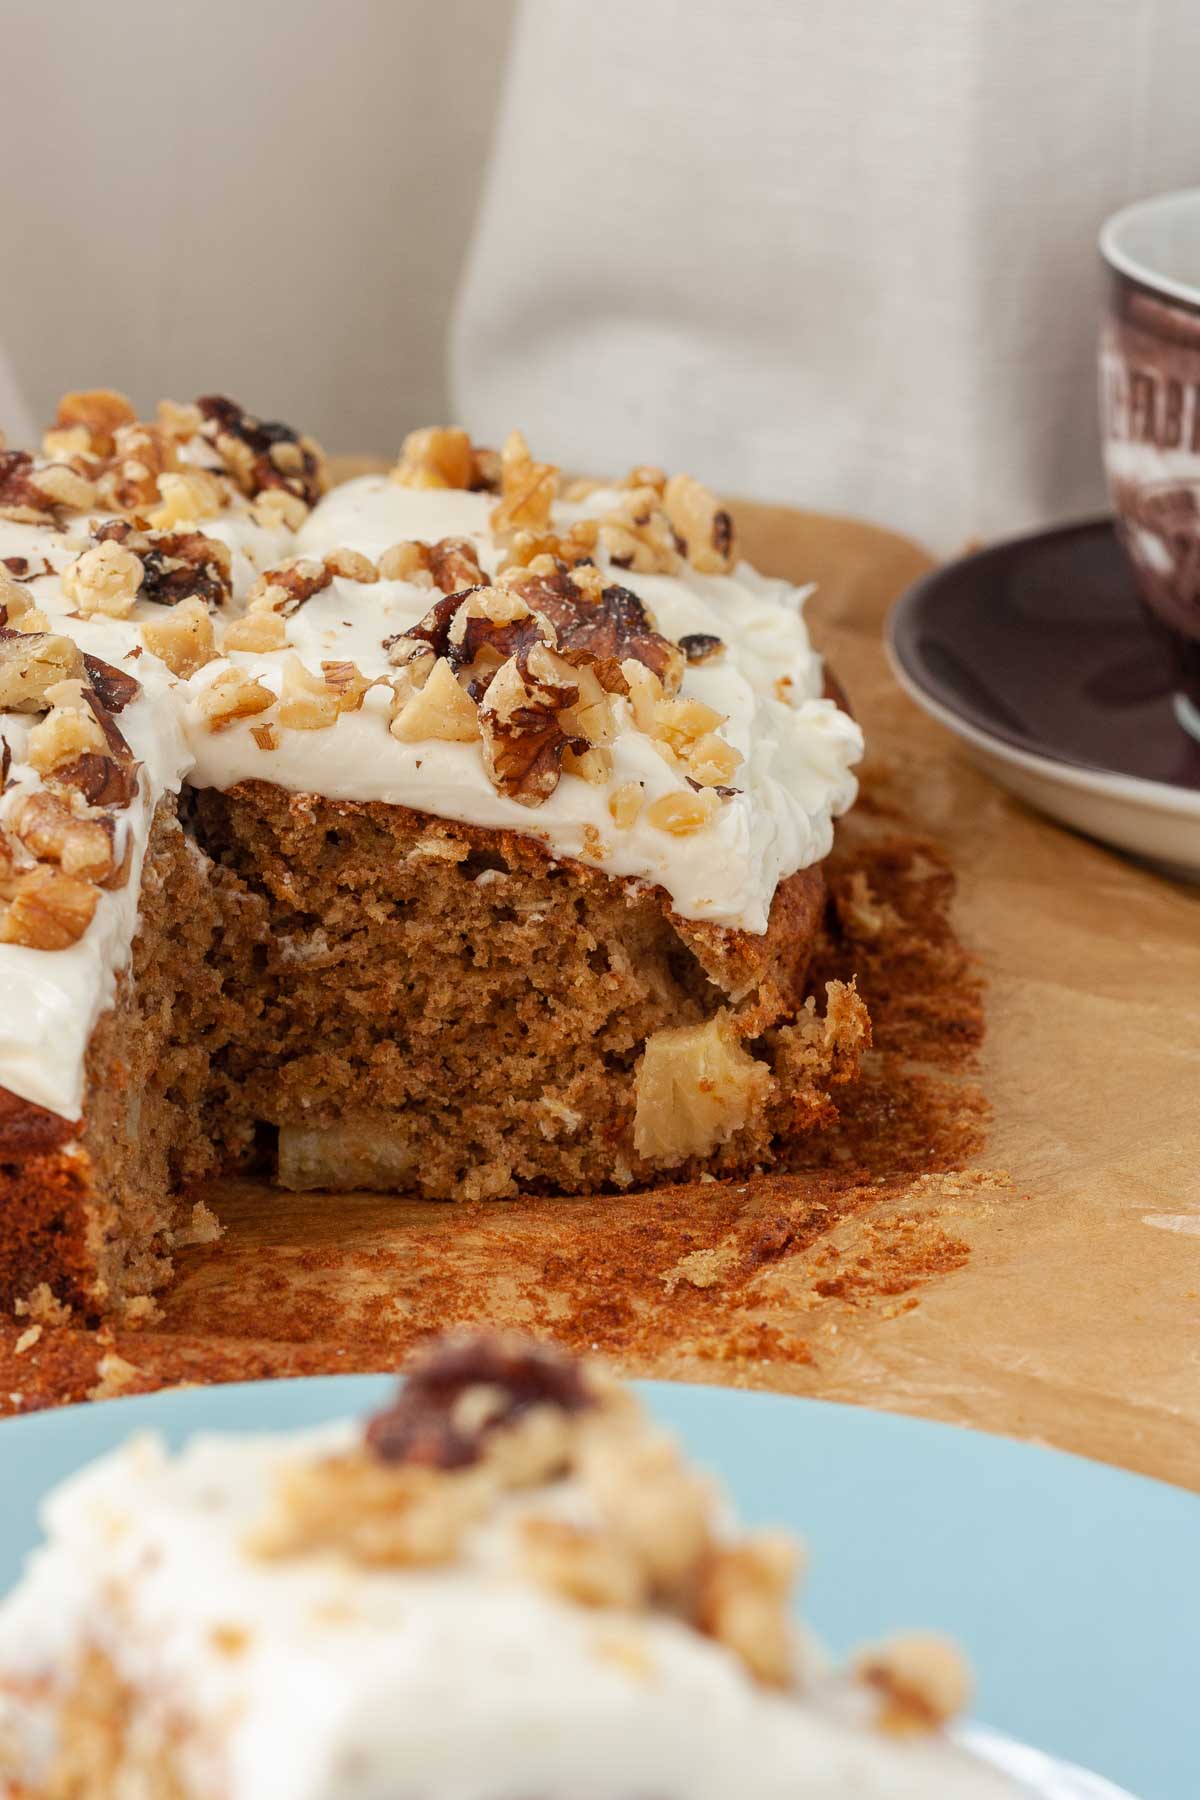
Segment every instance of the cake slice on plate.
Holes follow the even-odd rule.
[[[168,1276],[172,1246],[216,1227],[188,1190],[215,1169],[265,1168],[289,1188],[406,1190],[440,1200],[616,1190],[766,1167],[833,1112],[829,1087],[853,1076],[870,1028],[853,989],[806,990],[834,818],[853,802],[861,733],[832,697],[802,620],[803,592],[738,562],[730,517],[696,481],[642,468],[611,488],[565,483],[514,434],[498,454],[449,429],[413,433],[393,471],[326,491],[321,455],[309,439],[214,395],[140,423],[119,395],[69,395],[40,457],[0,451],[0,1302],[41,1289],[92,1314],[138,1303]]]
[[[175,1456],[155,1437],[138,1438],[66,1482],[45,1505],[46,1540],[0,1613],[0,1766],[25,1800],[113,1800],[132,1793],[195,1800],[489,1800],[572,1796],[576,1800],[853,1800],[998,1800],[1019,1790],[954,1747],[943,1729],[966,1697],[967,1676],[956,1650],[939,1638],[914,1634],[867,1650],[842,1672],[791,1621],[797,1546],[777,1534],[740,1531],[712,1487],[612,1378],[546,1348],[503,1336],[452,1338],[423,1355],[391,1406],[370,1420],[275,1436],[200,1436]]]

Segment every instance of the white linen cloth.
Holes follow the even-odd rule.
[[[605,0],[604,6],[521,0],[493,157],[453,333],[453,395],[461,419],[488,441],[519,419],[537,451],[590,471],[646,460],[696,471],[725,491],[871,517],[948,550],[964,540],[1089,511],[1104,504],[1095,419],[1096,229],[1109,212],[1139,195],[1200,180],[1200,134],[1195,109],[1200,13],[1196,0],[717,0]]]

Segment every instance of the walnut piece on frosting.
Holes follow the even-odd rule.
[[[115,434],[120,428],[136,422],[136,412],[128,398],[118,391],[106,389],[66,392],[59,401],[56,418],[56,431],[79,434],[84,452],[98,459],[108,459],[114,454],[116,446]],[[44,445],[48,456],[56,453],[47,441]]]
[[[410,676],[396,686],[396,701],[389,727],[392,736],[403,742],[419,742],[425,739],[446,741],[471,742],[478,738],[480,729],[476,705],[459,683],[449,662],[440,656],[430,664],[422,686],[412,688]]]
[[[179,525],[193,523],[217,516],[227,504],[227,491],[220,479],[213,472],[200,468],[192,468],[178,471],[165,471],[158,477],[159,506],[147,514],[147,523],[156,530],[172,530]]]
[[[95,545],[65,567],[62,577],[63,593],[84,617],[100,614],[115,618],[125,618],[132,609],[144,576],[143,564],[136,554],[119,542],[106,540]]]
[[[144,620],[141,626],[141,636],[146,647],[163,661],[176,676],[186,678],[214,659],[216,653],[212,623],[208,610],[201,599],[195,598],[178,603],[160,618]]]
[[[264,653],[283,648],[287,641],[286,625],[282,615],[269,610],[249,613],[242,618],[231,621],[225,626],[222,637],[222,649],[227,652],[236,650],[251,653]]]
[[[663,505],[672,530],[693,567],[702,573],[723,574],[732,570],[735,561],[734,530],[731,515],[701,483],[687,475],[675,475],[667,481],[663,495]]]
[[[104,816],[81,816],[63,799],[45,789],[24,794],[10,809],[5,821],[6,827],[36,860],[58,864],[64,874],[105,885],[117,870],[114,848],[114,829],[112,820]]]
[[[652,486],[630,490],[600,522],[600,540],[613,565],[637,573],[677,574],[680,566],[682,545],[673,529],[658,492]]]
[[[551,507],[558,491],[558,470],[554,465],[535,462],[522,433],[514,430],[505,442],[500,457],[501,482],[500,501],[489,516],[492,534],[502,542],[521,534],[544,534],[549,528]]]
[[[276,696],[268,687],[235,667],[220,672],[201,692],[196,703],[199,714],[212,732],[225,730],[239,720],[265,711],[275,704]]]
[[[109,746],[104,730],[91,709],[84,701],[82,684],[75,680],[65,680],[58,683],[46,693],[53,707],[47,716],[31,729],[26,742],[25,760],[43,776],[85,754],[105,754]]]
[[[68,948],[82,937],[93,917],[100,898],[100,891],[95,885],[54,868],[40,865],[16,876],[3,887],[8,904],[0,914],[0,943],[50,951]]]
[[[735,1652],[762,1683],[786,1687],[794,1676],[794,1649],[787,1619],[787,1602],[800,1567],[796,1543],[779,1533],[755,1533],[736,1545],[715,1547],[704,1559],[698,1587],[697,1620],[700,1628]]]
[[[402,487],[431,489],[467,489],[472,487],[475,470],[470,437],[464,429],[451,427],[427,427],[410,432],[404,440],[400,456],[390,472],[390,479]]]
[[[880,1695],[881,1705],[877,1724],[887,1732],[901,1736],[935,1731],[965,1708],[970,1698],[971,1680],[969,1668],[954,1642],[934,1633],[914,1632],[901,1635],[860,1652],[853,1663],[856,1674]]]
[[[245,496],[256,500],[270,489],[282,488],[310,507],[314,505],[327,485],[323,454],[315,441],[278,421],[261,421],[228,397],[208,394],[195,403],[202,419],[199,432],[220,458],[225,471]]]
[[[62,681],[84,676],[83,654],[71,638],[51,633],[20,633],[0,628],[0,711],[40,713],[47,711],[53,703],[48,692]]]

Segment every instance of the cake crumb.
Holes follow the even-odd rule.
[[[42,1336],[43,1329],[40,1324],[34,1324],[19,1336],[14,1347],[14,1353],[18,1355],[23,1354],[34,1346]]]

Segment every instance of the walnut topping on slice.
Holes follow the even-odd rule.
[[[143,520],[112,520],[97,528],[94,535],[98,550],[119,548],[139,563],[142,573],[135,599],[171,606],[184,599],[196,598],[218,608],[228,603],[232,592],[232,558],[228,545],[199,531],[150,531]],[[97,552],[89,551],[78,562],[83,563]]]
[[[915,1632],[898,1636],[858,1654],[853,1667],[860,1678],[878,1691],[882,1702],[877,1724],[884,1730],[899,1736],[936,1731],[965,1708],[970,1698],[971,1673],[956,1645],[937,1634]]]
[[[520,1545],[524,1569],[535,1582],[585,1606],[631,1610],[646,1603],[648,1581],[634,1553],[612,1534],[580,1526],[561,1519],[535,1516],[521,1522]]]
[[[648,1036],[635,1081],[634,1147],[638,1156],[664,1167],[695,1157],[706,1155],[761,1113],[775,1087],[770,1071],[743,1047],[729,1013],[723,1009],[705,1024],[662,1029]]]
[[[244,494],[254,499],[270,488],[283,488],[300,498],[309,507],[314,505],[326,486],[322,452],[312,439],[296,433],[292,428],[279,422],[261,421],[246,412],[238,403],[220,395],[202,396],[196,403],[202,418],[201,435],[214,447],[226,470]]]
[[[185,679],[214,659],[216,653],[212,622],[207,608],[201,599],[189,599],[172,608],[160,619],[143,621],[140,634],[146,647],[163,662],[177,676]]]
[[[140,765],[131,758],[120,759],[106,752],[90,751],[79,755],[72,760],[55,766],[50,777],[55,787],[74,789],[80,793],[87,804],[116,809],[127,807],[139,791],[138,773]]]
[[[692,666],[700,666],[719,659],[725,653],[725,646],[722,640],[713,634],[695,633],[682,636],[678,642],[688,664]]]
[[[571,666],[539,641],[503,664],[490,681],[479,711],[485,766],[494,787],[520,804],[531,807],[542,804],[558,784],[567,747],[583,753],[589,746],[584,738],[570,738],[559,716],[575,705],[581,695]]]
[[[98,613],[115,618],[125,618],[133,608],[145,572],[138,556],[118,542],[106,539],[86,551],[64,569],[62,579],[63,593],[85,618]]]
[[[117,714],[141,692],[140,683],[124,671],[90,654],[85,654],[83,660],[90,688],[107,712]]]
[[[162,503],[148,514],[148,523],[153,529],[170,531],[179,525],[193,523],[217,516],[227,503],[226,487],[215,473],[199,468],[192,468],[174,472],[163,472],[158,479],[158,489]]]
[[[115,434],[121,427],[136,423],[136,413],[128,397],[114,390],[95,389],[70,392],[63,395],[59,402],[56,420],[57,431],[77,434],[85,452],[98,459],[108,459],[114,454],[116,446]],[[53,450],[47,445],[47,454],[54,454]]]
[[[736,1653],[757,1678],[765,1684],[788,1687],[794,1678],[794,1644],[788,1617],[790,1595],[798,1570],[799,1558],[796,1545],[788,1538],[776,1533],[758,1533],[733,1546],[717,1546],[704,1558],[699,1584],[696,1621],[699,1628]]]
[[[427,427],[412,432],[405,438],[399,459],[390,471],[390,479],[403,487],[425,489],[469,489],[475,485],[475,464],[470,437],[464,429],[449,427]]]
[[[379,572],[385,579],[402,580],[419,585],[435,585],[446,595],[484,584],[487,579],[479,563],[475,547],[468,538],[445,538],[432,543],[413,540],[399,542],[384,552],[379,561]]]
[[[429,652],[425,650],[404,673],[404,677],[396,686],[396,701],[389,727],[392,736],[403,742],[419,742],[425,740],[472,742],[479,737],[479,718],[475,704],[459,683],[449,662],[443,658],[434,659],[425,670]]]
[[[287,641],[287,632],[283,617],[272,612],[255,612],[227,624],[222,635],[222,649],[226,651],[240,651],[252,653],[266,653],[284,647]]]
[[[649,612],[637,595],[617,584],[602,585],[597,595],[593,584],[600,579],[595,571],[584,568],[569,569],[540,559],[526,572],[505,574],[504,585],[525,599],[530,608],[542,613],[554,627],[560,652],[582,651],[595,660],[612,659],[619,664],[632,658],[653,672],[668,694],[678,692],[685,663],[680,648],[658,633]]]
[[[49,951],[67,948],[82,937],[93,917],[100,898],[100,890],[91,883],[66,874],[57,868],[38,866],[12,878],[4,887],[8,903],[0,916],[0,942]]]
[[[292,654],[286,659],[283,669],[278,715],[279,722],[285,729],[314,730],[329,728],[337,721],[340,710],[338,697],[326,684],[323,677],[310,673],[296,655]]]
[[[644,788],[640,782],[630,781],[619,785],[609,797],[608,806],[609,812],[615,824],[622,830],[630,829],[636,822],[641,811],[644,799]]]
[[[16,838],[36,860],[58,864],[65,874],[105,885],[117,871],[114,825],[110,818],[81,816],[63,799],[51,792],[43,790],[25,794],[10,809],[5,822]]]
[[[667,482],[663,497],[663,504],[673,532],[682,544],[687,558],[698,571],[704,573],[729,573],[735,562],[734,528],[731,516],[702,484],[688,475],[675,475]]]
[[[84,511],[94,503],[96,495],[94,483],[65,463],[51,463],[35,467],[33,458],[28,452],[6,450],[0,447],[0,516],[19,522],[52,525],[56,523],[59,511]]]
[[[640,573],[676,574],[679,569],[682,544],[675,534],[660,495],[651,486],[632,490],[600,522],[600,541],[614,566]]]
[[[58,682],[46,692],[54,710],[28,733],[24,759],[41,774],[45,775],[85,754],[94,753],[107,754],[111,748],[103,722],[87,704],[81,681],[70,679]]]
[[[339,577],[363,584],[373,584],[379,580],[379,571],[375,563],[362,553],[346,547],[337,547],[324,557],[325,566],[331,577]]]
[[[302,557],[293,557],[276,567],[265,572],[252,587],[248,599],[249,609],[252,614],[273,612],[287,618],[296,612],[305,602],[330,585],[334,571],[323,561]]]
[[[271,1513],[253,1536],[248,1548],[260,1557],[273,1558],[318,1550],[342,1550],[358,1563],[380,1567],[437,1566],[451,1561],[457,1555],[465,1532],[484,1512],[490,1496],[489,1485],[470,1472],[449,1479],[428,1466],[395,1467],[382,1463],[365,1448],[283,1469]]]
[[[501,478],[500,501],[491,513],[490,523],[493,534],[501,543],[519,534],[543,534],[549,529],[551,508],[558,490],[558,469],[553,465],[534,462],[522,433],[513,430],[501,451]]]
[[[569,1415],[596,1405],[596,1396],[579,1364],[561,1353],[512,1334],[493,1333],[448,1337],[413,1363],[393,1405],[370,1420],[365,1439],[377,1457],[388,1463],[419,1464],[444,1470],[478,1462],[492,1433],[511,1425],[535,1407],[551,1407]]]
[[[96,504],[110,509],[139,514],[159,500],[161,476],[180,467],[175,441],[154,425],[135,422],[119,426],[114,433],[114,450],[110,459],[101,466],[96,485]]]
[[[213,732],[224,730],[239,720],[268,710],[275,703],[276,695],[263,684],[234,667],[221,672],[200,694],[197,701],[199,715]]]
[[[713,789],[707,788],[698,792],[673,791],[655,798],[644,810],[644,817],[647,823],[674,836],[690,836],[706,827],[720,810],[720,799]]]
[[[509,537],[502,566],[503,570],[527,568],[545,555],[571,569],[592,561],[599,539],[599,523],[594,520],[579,520],[562,536],[549,531],[540,533],[528,530],[518,530]]]
[[[0,627],[0,711],[38,713],[47,711],[53,703],[48,692],[62,681],[84,676],[83,655],[71,638],[55,634],[19,633]]]

